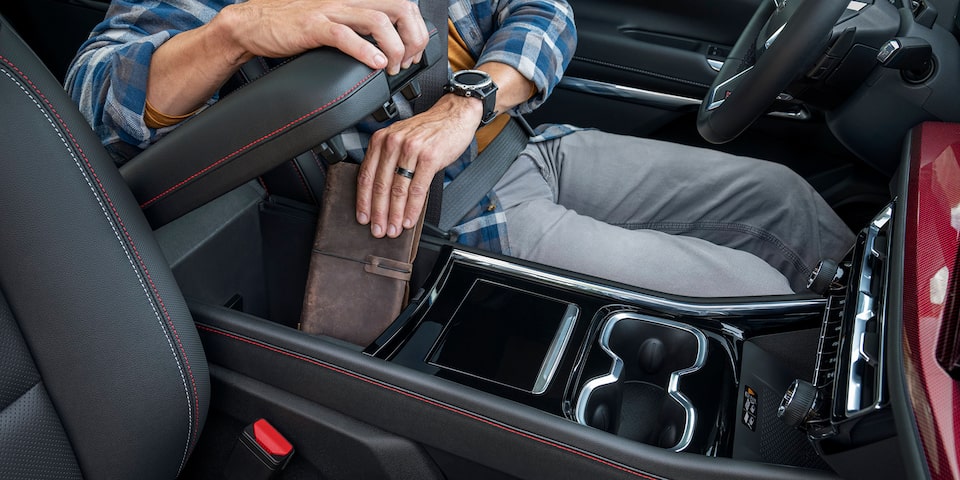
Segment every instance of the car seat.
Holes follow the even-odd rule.
[[[183,468],[200,435],[208,408],[209,382],[206,360],[192,318],[145,218],[109,156],[61,86],[6,22],[0,17],[0,139],[3,167],[0,177],[0,389],[0,478],[173,478]]]

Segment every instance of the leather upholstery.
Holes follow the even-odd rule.
[[[0,19],[0,143],[4,167],[0,176],[0,324],[2,347],[0,360],[0,478],[171,478],[177,475],[197,441],[207,411],[209,386],[207,366],[195,327],[171,273],[143,215],[113,163],[62,88],[4,20]]]
[[[327,49],[318,49],[304,53],[230,95],[185,123],[121,167],[121,171],[152,225],[157,228],[304,152],[359,121],[390,99],[389,81],[384,71],[374,71],[338,51]]]
[[[305,154],[307,160],[286,166],[294,176],[297,193],[304,186],[309,202],[323,180],[309,150],[363,120],[389,102],[393,92],[402,91],[410,80],[426,66],[441,65],[445,76],[445,63],[439,63],[444,52],[445,38],[439,37],[436,28],[430,28],[430,40],[421,64],[389,78],[382,70],[375,71],[333,48],[320,48],[303,53],[262,74],[234,91],[202,113],[183,123],[155,144],[123,165],[120,170],[153,227],[157,228],[301,154]],[[278,193],[289,192],[284,181]]]

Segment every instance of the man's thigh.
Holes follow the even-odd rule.
[[[721,246],[696,238],[668,234],[650,230],[628,230],[579,214],[546,198],[524,202],[506,210],[508,239],[512,255],[541,263],[653,290],[692,296],[729,296],[783,294],[792,293],[785,277],[764,261],[748,253]]]

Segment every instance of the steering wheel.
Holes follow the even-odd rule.
[[[729,142],[737,137],[762,114],[765,110],[804,69],[821,54],[830,38],[830,33],[850,0],[762,0],[760,6],[734,46],[700,106],[697,121],[698,131],[705,140],[716,144]]]

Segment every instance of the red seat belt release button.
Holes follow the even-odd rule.
[[[285,468],[294,453],[293,445],[265,419],[260,419],[244,428],[234,448],[226,468],[226,478],[245,480],[268,480],[274,478],[278,472]]]
[[[260,419],[253,424],[254,438],[259,446],[267,453],[273,456],[285,457],[289,455],[293,452],[293,447],[266,419]]]

